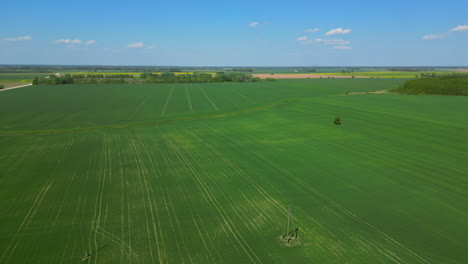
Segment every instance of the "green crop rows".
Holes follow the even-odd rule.
[[[409,96],[386,94],[344,94],[387,89],[399,84],[401,80],[383,79],[312,79],[256,83],[206,84],[51,86],[21,88],[0,93],[0,150],[0,263],[80,263],[86,250],[90,263],[424,263],[466,263],[468,259],[468,142],[467,97],[427,96]],[[299,231],[299,241],[293,246],[288,246],[280,240],[289,204]],[[332,124],[337,115],[344,123],[339,126]],[[138,123],[160,120],[172,121],[163,123]],[[88,131],[75,130],[84,127],[96,128]],[[42,136],[31,134],[43,130]]]

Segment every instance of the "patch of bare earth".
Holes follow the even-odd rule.
[[[455,71],[464,72],[468,72],[468,69],[455,69]]]
[[[331,75],[313,74],[272,74],[274,75],[268,74],[252,74],[253,77],[258,77],[262,79],[268,78],[279,79],[297,79],[316,78],[352,78],[352,76]],[[370,77],[360,76],[355,76],[355,78],[368,78]]]

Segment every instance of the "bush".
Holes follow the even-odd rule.
[[[341,122],[341,118],[340,117],[336,117],[334,121],[334,124],[337,125],[341,125],[342,123]]]
[[[4,85],[0,85],[0,89],[5,89],[5,86]]]

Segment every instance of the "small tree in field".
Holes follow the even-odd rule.
[[[0,90],[3,89],[5,89],[5,86],[4,85],[0,85]]]
[[[341,122],[341,118],[340,117],[336,117],[334,121],[334,124],[337,125],[341,125],[342,123]]]

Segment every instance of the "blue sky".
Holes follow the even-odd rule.
[[[368,1],[319,1],[303,0],[277,1],[214,1],[210,0],[192,1],[87,1],[39,1],[5,0],[2,4],[2,22],[0,28],[0,64],[152,65],[221,66],[430,66],[468,66],[468,1],[422,1],[418,0]]]

